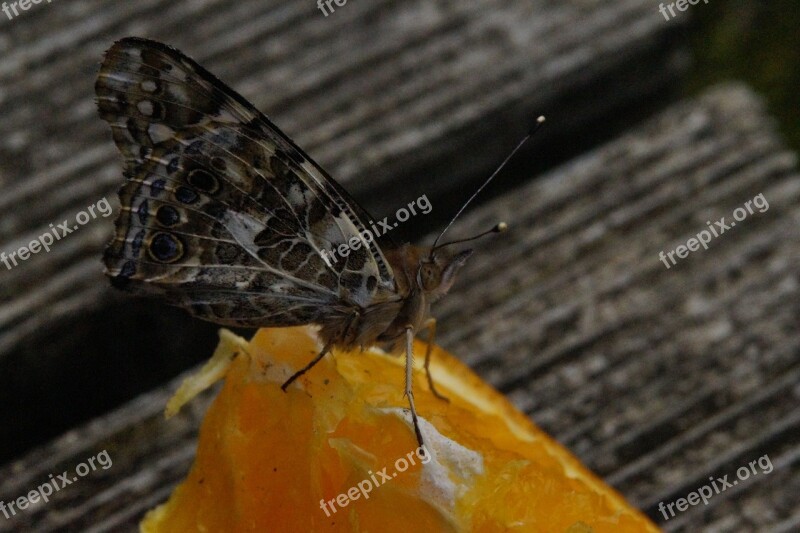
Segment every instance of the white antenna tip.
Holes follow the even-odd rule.
[[[497,232],[504,232],[508,229],[508,225],[504,222],[501,222],[497,224],[496,229]]]
[[[537,118],[537,123],[541,124],[545,122],[546,118],[542,115]]]

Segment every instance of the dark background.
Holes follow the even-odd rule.
[[[765,97],[769,108],[778,121],[788,143],[795,149],[800,148],[800,80],[800,35],[796,30],[800,14],[797,3],[786,0],[773,0],[762,2],[747,0],[713,1],[699,6],[691,12],[693,19],[691,34],[692,51],[695,60],[685,87],[686,94],[696,93],[709,85],[725,79],[743,80]]]

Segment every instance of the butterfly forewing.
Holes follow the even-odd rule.
[[[285,326],[326,321],[333,314],[348,314],[349,309],[397,299],[395,280],[379,244],[364,238],[369,218],[365,211],[315,163],[248,102],[186,56],[166,45],[131,37],[118,42],[107,52],[95,86],[101,116],[111,125],[114,139],[125,160],[126,183],[120,190],[122,209],[116,223],[116,234],[104,257],[107,271],[117,285],[141,294],[157,294],[197,315],[219,323],[244,326]],[[359,237],[362,245],[334,262],[326,263],[321,254]]]

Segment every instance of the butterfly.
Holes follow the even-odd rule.
[[[429,247],[395,244],[388,235],[367,239],[365,233],[374,219],[331,177],[253,105],[179,50],[152,40],[132,37],[119,40],[106,52],[96,80],[96,101],[100,116],[110,125],[113,138],[124,159],[125,184],[119,190],[121,209],[115,223],[115,236],[105,249],[103,260],[112,285],[135,294],[159,298],[197,317],[223,325],[243,327],[282,327],[317,324],[323,348],[311,361],[282,384],[283,391],[333,349],[351,349],[384,343],[406,354],[405,391],[417,441],[423,445],[411,384],[412,340],[424,328],[430,332],[424,366],[431,391],[439,397],[428,369],[436,322],[430,315],[430,304],[445,295],[473,250],[450,252],[446,247],[455,242]],[[324,260],[324,252],[357,240],[362,244],[336,263]],[[503,223],[489,231],[503,231]]]

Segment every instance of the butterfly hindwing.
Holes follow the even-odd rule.
[[[116,235],[105,254],[106,270],[115,282],[141,294],[158,294],[204,318],[232,325],[281,326],[321,321],[324,314],[395,297],[394,278],[378,243],[361,239],[362,245],[334,262],[326,262],[321,255],[364,234],[368,215],[335,182],[248,102],[183,54],[162,44],[130,37],[117,42],[107,53],[95,86],[101,116],[111,125],[114,139],[125,159],[126,184],[120,190],[122,210],[117,220]]]

